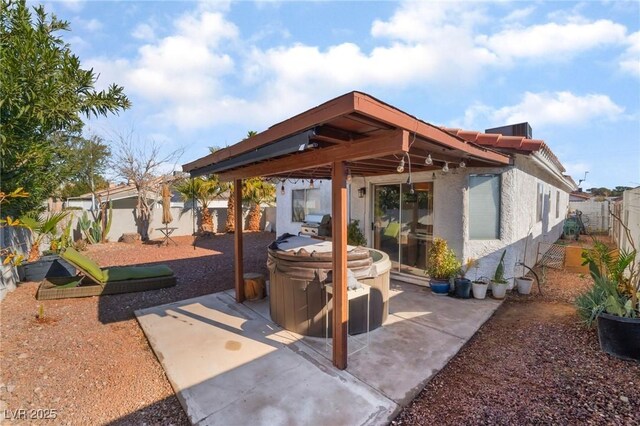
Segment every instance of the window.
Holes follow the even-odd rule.
[[[560,192],[558,191],[556,191],[556,218],[559,218],[560,212]]]
[[[308,214],[321,214],[320,192],[318,188],[306,189],[292,190],[292,222],[303,222]]]
[[[537,193],[536,214],[536,221],[541,221],[542,219],[544,207],[543,202],[544,202],[543,197],[544,199],[544,187],[542,183],[538,183],[537,188]]]
[[[500,212],[501,194],[500,175],[470,175],[469,180],[469,239],[500,239]]]

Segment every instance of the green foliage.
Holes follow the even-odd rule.
[[[105,241],[110,229],[112,220],[112,203],[109,202],[107,218],[105,215],[105,211],[101,212],[97,220],[92,220],[85,210],[82,215],[78,220],[78,226],[83,233],[90,244],[96,244]]]
[[[70,137],[66,144],[66,149],[68,153],[68,161],[65,162],[65,167],[64,174],[68,177],[68,181],[62,189],[58,191],[58,195],[62,198],[67,198],[101,190],[108,188],[108,182],[101,174],[105,172],[111,155],[111,149],[100,137],[94,135],[89,138],[79,137]]]
[[[585,324],[590,327],[594,325],[595,321],[600,313],[605,312],[614,315],[632,318],[637,316],[633,308],[631,299],[625,297],[618,292],[618,284],[605,276],[594,277],[594,284],[591,289],[577,297],[575,303],[577,307],[579,315]]]
[[[63,227],[62,233],[53,239],[51,241],[50,249],[57,252],[71,246],[73,242],[71,236],[72,220],[68,220],[66,226]]]
[[[55,213],[51,213],[43,217],[38,216],[33,214],[22,216],[20,220],[22,226],[30,230],[34,238],[34,242],[39,243],[46,236],[54,237],[57,233],[57,226],[68,214],[68,212],[57,212]]]
[[[186,179],[174,187],[181,195],[184,201],[191,200],[195,195],[195,200],[200,204],[203,209],[208,207],[211,201],[221,197],[229,188],[228,184],[219,180],[217,175],[212,175],[208,177],[197,177],[193,179]]]
[[[254,205],[259,205],[263,203],[269,203],[275,201],[275,197],[276,191],[275,187],[272,183],[268,182],[261,178],[257,177],[243,180],[243,201],[248,202]]]
[[[499,262],[496,268],[496,269],[493,280],[491,281],[498,283],[505,283],[507,282],[505,278],[504,277],[504,259],[506,254],[506,250],[504,250],[502,254]]]
[[[625,272],[634,264],[637,253],[635,249],[630,251],[623,249],[618,251],[614,250],[610,250],[608,246],[600,241],[594,240],[594,248],[582,252],[583,261],[582,265],[588,265],[591,275],[594,279],[604,277],[624,287],[629,283],[630,278],[625,277]]]
[[[347,228],[347,241],[349,245],[358,246],[367,246],[367,241],[364,235],[359,226],[359,220],[354,220],[350,222]]]
[[[2,126],[0,137],[0,181],[6,193],[21,187],[31,194],[29,198],[13,199],[3,207],[10,214],[19,216],[29,211],[40,209],[43,200],[54,193],[68,177],[71,152],[69,148],[70,140],[80,135],[83,127],[83,117],[104,116],[131,107],[122,87],[111,85],[108,90],[96,91],[94,87],[98,77],[92,70],[83,70],[78,58],[58,34],[69,29],[68,23],[46,13],[43,6],[36,6],[31,12],[23,0],[13,2],[3,1],[0,17],[0,61],[2,68],[0,75],[0,122]]]
[[[431,278],[438,279],[449,279],[455,275],[459,270],[461,266],[460,262],[457,259],[454,251],[448,247],[446,240],[439,238],[435,238],[428,251],[428,262],[427,273]]]

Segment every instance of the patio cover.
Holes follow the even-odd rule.
[[[333,286],[333,363],[337,368],[345,369],[347,365],[347,298],[346,277],[347,261],[346,250],[347,206],[346,176],[370,176],[394,173],[401,159],[406,159],[406,172],[440,169],[445,162],[456,163],[463,161],[469,166],[498,166],[511,164],[509,156],[465,140],[410,115],[365,93],[354,91],[336,98],[277,124],[250,138],[184,165],[183,170],[190,173],[192,177],[216,173],[221,180],[234,181],[236,223],[242,223],[241,192],[241,180],[257,176],[277,178],[332,179],[332,202]],[[235,279],[236,301],[244,301],[242,232],[235,232]],[[425,164],[426,156],[430,154],[435,163],[429,165]]]

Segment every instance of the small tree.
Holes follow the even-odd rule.
[[[160,176],[163,164],[177,161],[184,149],[175,150],[164,156],[161,152],[161,148],[155,141],[147,142],[140,141],[138,137],[134,139],[133,131],[125,136],[120,135],[114,143],[111,166],[116,174],[135,187],[137,195],[137,200],[135,210],[135,218],[139,233],[143,241],[148,240],[149,227],[151,216],[151,208],[149,204],[149,198],[155,198],[153,182]]]
[[[24,0],[14,1],[3,1],[0,5],[0,61],[2,68],[0,75],[0,121],[2,128],[0,135],[0,180],[4,193],[10,193],[22,187],[31,197],[7,200],[4,207],[9,214],[20,215],[34,209],[39,209],[45,199],[56,191],[66,179],[66,166],[70,160],[66,144],[69,138],[80,135],[84,124],[83,117],[104,116],[117,113],[130,107],[130,101],[125,95],[122,87],[112,84],[107,90],[95,91],[95,84],[98,78],[92,69],[86,70],[81,68],[80,60],[58,34],[69,30],[69,23],[57,19],[55,15],[46,13],[43,6],[37,6],[30,11]]]
[[[231,233],[235,231],[236,224],[235,223],[235,193],[234,186],[231,182],[229,185],[230,194],[228,199],[227,216],[225,228],[226,232]],[[247,132],[247,136],[242,140],[245,140],[254,136],[258,133],[252,130]],[[218,149],[213,147],[209,149],[213,153]],[[243,200],[244,198],[244,189],[243,191]],[[243,188],[245,184],[243,181]]]
[[[213,232],[213,219],[209,211],[209,206],[212,201],[221,197],[224,192],[228,190],[228,184],[220,181],[215,174],[205,178],[199,177],[192,179],[186,179],[175,187],[180,193],[184,201],[186,201],[195,197],[194,205],[196,201],[200,204],[202,218],[199,231],[202,232]]]

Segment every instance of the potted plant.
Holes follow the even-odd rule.
[[[506,254],[506,250],[504,250],[502,254],[499,262],[497,266],[493,279],[491,280],[492,286],[492,293],[494,298],[499,299],[503,299],[506,295],[508,284],[507,280],[504,277],[504,258]]]
[[[450,281],[460,269],[461,265],[457,259],[455,254],[448,246],[446,240],[439,238],[435,238],[428,251],[428,266],[426,272],[430,278],[430,287],[435,294],[444,295],[448,294],[450,287]]]
[[[600,346],[603,351],[609,354],[620,358],[640,361],[640,305],[638,301],[640,297],[640,278],[638,272],[637,251],[628,228],[616,215],[612,214],[625,230],[631,250],[610,251],[606,245],[596,241],[593,249],[583,251],[584,265],[588,264],[594,282],[593,287],[576,299],[577,311],[589,327],[596,323]]]
[[[516,278],[516,283],[517,289],[519,294],[526,295],[530,294],[533,282],[533,278],[532,278],[524,276]]]
[[[472,281],[466,277],[469,272],[471,268],[476,268],[476,277],[477,275],[477,266],[478,261],[473,258],[468,258],[466,262],[461,267],[455,280],[455,292],[457,297],[464,298],[469,298],[471,290],[472,285]]]
[[[48,276],[67,276],[75,274],[75,269],[56,254],[49,254],[42,257],[40,253],[40,246],[46,236],[53,240],[57,232],[57,225],[67,216],[68,212],[59,212],[57,213],[52,213],[44,217],[40,217],[33,215],[27,215],[20,218],[20,224],[31,232],[32,238],[31,248],[29,254],[28,261],[21,264],[18,268],[18,273],[21,280],[32,281],[40,281]]]

